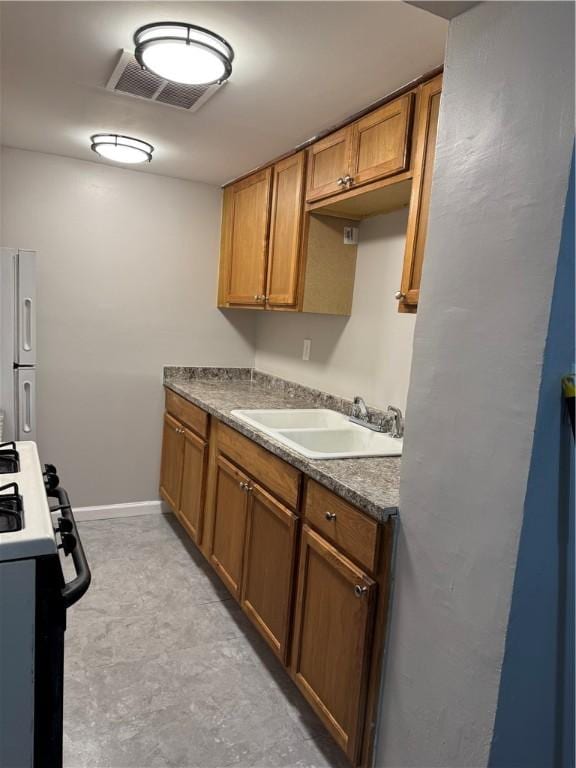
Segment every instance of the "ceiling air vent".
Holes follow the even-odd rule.
[[[148,71],[142,69],[131,52],[124,50],[106,86],[108,90],[118,93],[131,95],[138,98],[156,102],[192,112],[196,111],[226,83],[207,85],[187,85],[170,82]]]

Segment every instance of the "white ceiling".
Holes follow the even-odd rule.
[[[148,140],[157,148],[151,165],[138,168],[148,172],[219,184],[273,158],[443,62],[447,21],[400,2],[5,2],[1,4],[2,144],[100,162],[89,148],[89,135],[97,131],[114,131]],[[103,90],[122,48],[132,48],[132,34],[139,25],[160,20],[181,20],[208,27],[226,38],[235,50],[234,70],[229,83],[195,114]]]

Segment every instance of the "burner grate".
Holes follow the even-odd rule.
[[[0,487],[0,533],[19,531],[23,526],[23,502],[17,483],[10,483]]]
[[[0,474],[15,473],[20,472],[19,456],[15,442],[8,442],[0,444]]]

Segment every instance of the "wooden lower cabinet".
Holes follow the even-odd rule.
[[[184,444],[180,501],[178,508],[178,515],[182,523],[188,530],[195,542],[200,543],[202,533],[203,511],[205,495],[208,448],[207,442],[194,434],[189,430],[185,429],[183,435]]]
[[[244,545],[248,505],[248,490],[250,486],[248,477],[221,455],[217,459],[215,503],[213,525],[213,533],[210,560],[225,584],[236,599],[240,599],[241,582],[243,569]]]
[[[179,509],[182,478],[183,456],[183,437],[184,431],[181,424],[166,412],[164,417],[160,485],[160,493],[173,510]]]
[[[377,719],[383,647],[387,618],[394,525],[390,520],[383,525],[309,478],[303,495],[300,472],[227,426],[213,420],[206,424],[207,440],[167,413],[164,419],[161,492],[181,522],[280,661],[289,668],[292,679],[354,766],[370,766]]]
[[[241,605],[246,613],[281,660],[287,662],[293,573],[298,523],[297,516],[255,483],[250,493],[244,557],[244,567]]]
[[[351,761],[355,764],[361,747],[367,677],[371,646],[373,609],[376,593],[376,584],[371,578],[308,526],[304,526],[301,541],[300,560],[291,671],[297,685]]]

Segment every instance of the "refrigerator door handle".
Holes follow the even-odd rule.
[[[22,432],[25,434],[29,434],[32,429],[31,399],[32,395],[31,390],[31,383],[27,381],[23,383],[24,401],[24,406],[22,416]]]
[[[26,351],[32,351],[32,318],[33,304],[31,296],[23,299],[24,321],[23,349]]]
[[[35,369],[19,369],[16,371],[17,381],[17,432],[16,439],[21,440],[34,440],[36,436],[35,388]]]

